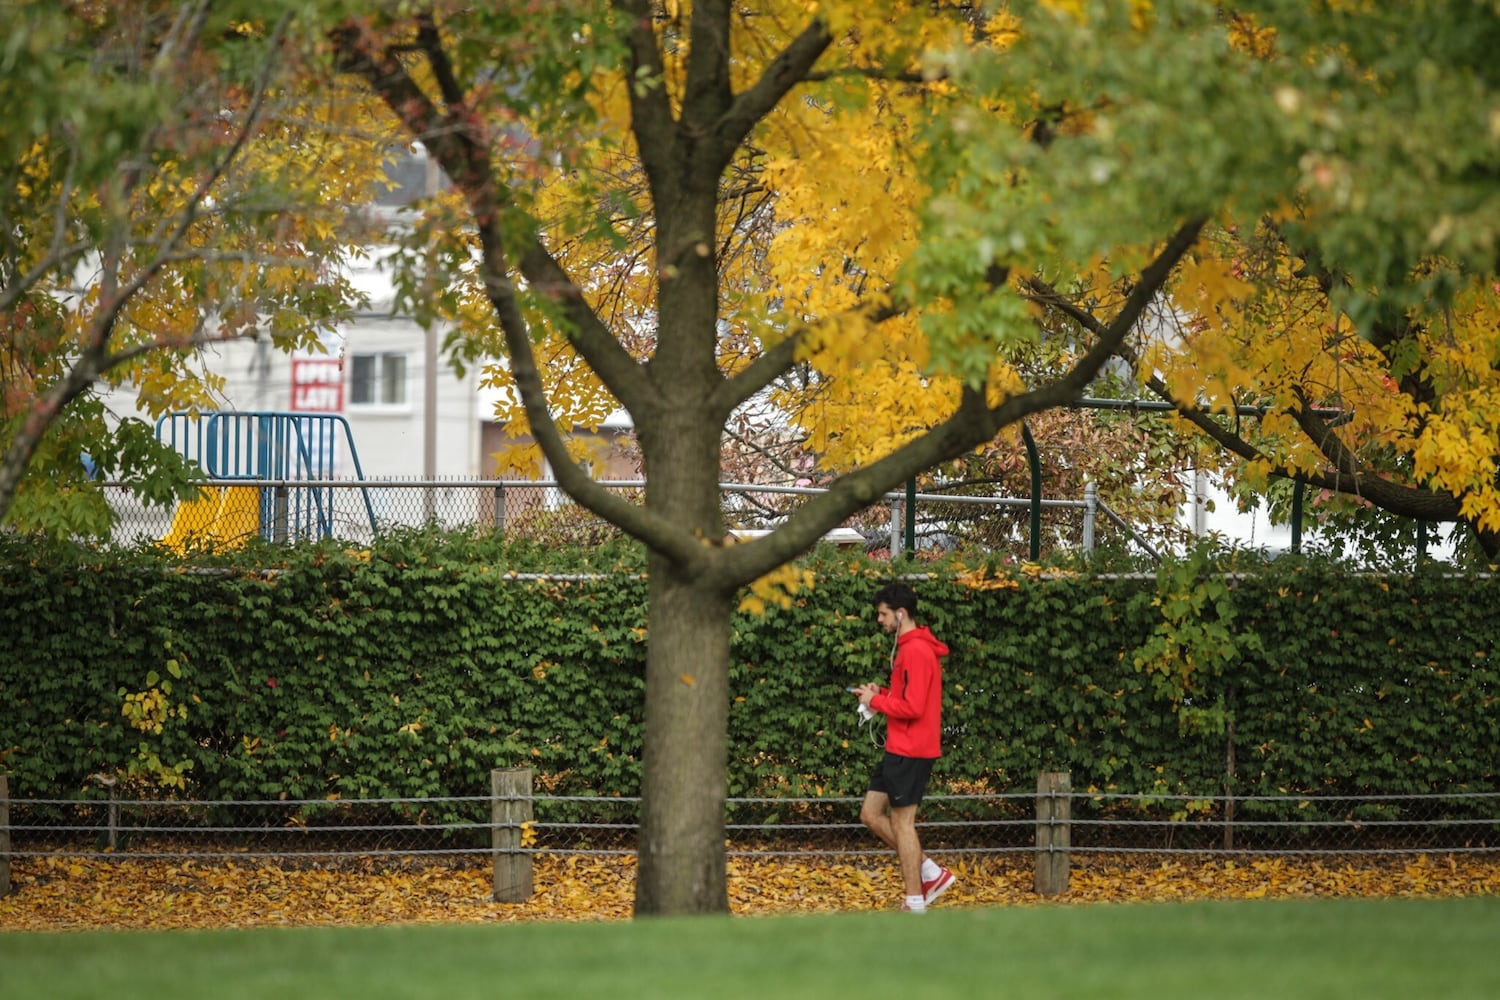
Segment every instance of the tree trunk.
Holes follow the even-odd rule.
[[[635,915],[726,913],[728,908],[724,839],[724,813],[727,790],[728,661],[732,595],[703,582],[677,574],[666,561],[654,556],[649,567],[649,648],[647,653],[641,821]]]

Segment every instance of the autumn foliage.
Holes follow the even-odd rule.
[[[309,867],[178,859],[147,861],[46,856],[16,862],[13,894],[0,899],[0,931],[199,929],[244,927],[620,920],[630,918],[636,866],[629,856],[541,856],[536,860],[536,895],[522,904],[499,904],[490,899],[491,873],[482,867],[435,865],[376,870],[367,864]],[[1075,858],[1069,891],[1045,901],[1033,894],[1030,859],[1010,855],[943,858],[960,881],[937,905],[942,908],[1226,899],[1482,896],[1500,895],[1500,861],[1482,855],[1417,855],[1394,857],[1248,858],[1222,859],[1185,856]],[[890,857],[873,855],[844,862],[742,857],[729,861],[730,911],[739,917],[893,909],[898,878]]]

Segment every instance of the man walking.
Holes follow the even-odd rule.
[[[953,873],[924,856],[916,828],[916,815],[935,762],[941,755],[942,658],[950,649],[914,620],[918,599],[910,586],[896,581],[883,587],[872,597],[880,627],[895,636],[889,684],[885,688],[871,682],[854,689],[862,706],[887,717],[887,739],[883,756],[875,768],[860,813],[861,822],[897,853],[905,894],[904,911],[921,912],[955,883]]]

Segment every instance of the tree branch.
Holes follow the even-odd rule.
[[[1225,451],[1244,461],[1266,461],[1271,476],[1300,481],[1317,488],[1359,497],[1382,509],[1398,515],[1436,521],[1463,521],[1460,499],[1447,491],[1403,485],[1381,476],[1362,472],[1354,455],[1346,447],[1330,425],[1306,400],[1286,410],[1335,468],[1329,472],[1307,472],[1273,458],[1239,434],[1227,428],[1194,403],[1177,399],[1160,377],[1153,374],[1143,380],[1144,387],[1173,406],[1177,413]],[[1096,333],[1103,327],[1095,316],[1064,297],[1046,282],[1034,278],[1029,281],[1036,301],[1063,312],[1084,328]],[[1118,354],[1139,373],[1141,369],[1139,354],[1123,343]]]
[[[669,175],[670,158],[676,147],[677,133],[665,80],[665,68],[655,35],[651,0],[614,0],[614,7],[629,23],[625,36],[629,57],[626,68],[626,84],[631,112],[631,129],[635,136],[643,167],[653,186]]]
[[[645,541],[681,565],[695,565],[704,557],[705,550],[691,535],[645,508],[633,505],[598,484],[568,455],[565,440],[547,409],[546,399],[528,329],[511,280],[489,264],[493,247],[489,244],[499,237],[491,228],[481,230],[485,262],[484,277],[487,294],[494,307],[508,348],[511,372],[521,396],[523,407],[536,441],[551,464],[559,485],[581,505],[620,527],[629,534]]]
[[[1076,401],[1109,358],[1115,354],[1184,255],[1196,242],[1207,220],[1200,218],[1183,223],[1140,275],[1117,315],[1107,324],[1096,326],[1097,342],[1062,376],[1043,387],[1008,398],[995,407],[988,406],[983,386],[964,386],[955,414],[878,461],[833,480],[826,493],[813,497],[789,517],[786,523],[773,534],[726,550],[723,565],[737,579],[752,580],[808,549],[849,514],[869,506],[889,490],[923,470],[952,459],[993,438],[1003,428],[1043,410]]]
[[[766,68],[759,79],[749,88],[738,95],[714,127],[721,167],[728,163],[734,152],[757,124],[798,84],[806,80],[808,73],[833,40],[825,22],[816,16],[800,34],[787,45]]]
[[[733,99],[729,74],[730,56],[730,25],[732,6],[730,0],[695,0],[691,10],[689,31],[690,45],[684,90],[682,125],[688,134],[704,132],[722,115]]]
[[[494,178],[481,121],[466,111],[462,100],[441,114],[396,58],[381,48],[361,24],[351,21],[332,34],[343,70],[361,76],[413,135],[423,140],[467,201],[480,239],[484,287],[502,330],[514,377],[531,430],[562,487],[583,506],[686,562],[698,557],[699,547],[683,532],[599,486],[568,454],[565,439],[550,415],[526,321],[511,277],[502,228],[513,206],[509,190]],[[557,302],[573,328],[570,332],[580,352],[627,408],[649,405],[649,384],[637,365],[585,301],[579,288],[546,250],[535,230],[529,233],[517,268],[532,290]]]
[[[717,386],[710,401],[719,413],[726,415],[764,389],[792,367],[796,360],[796,353],[808,334],[810,327],[800,326],[731,378],[726,379]],[[878,324],[901,313],[901,309],[891,304],[878,307],[863,307],[852,312],[863,312],[870,323]]]
[[[347,24],[333,35],[341,56],[341,69],[363,77],[414,137],[421,139],[465,198],[479,231],[495,230],[484,251],[492,264],[497,261],[502,272],[509,269],[508,259],[497,229],[502,219],[515,220],[510,190],[496,179],[489,156],[489,143],[477,116],[467,113],[465,96],[456,91],[445,112],[437,108],[407,72],[403,64],[382,49],[357,25]],[[646,406],[653,397],[643,373],[585,299],[582,291],[545,247],[533,225],[516,266],[532,290],[558,304],[576,348],[627,409]],[[431,37],[423,53],[440,61],[434,72],[449,79],[448,87],[458,87],[437,37]]]
[[[451,109],[464,104],[464,92],[457,79],[452,62],[441,42],[439,31],[431,12],[425,12],[418,16],[418,45],[428,61],[444,103]]]

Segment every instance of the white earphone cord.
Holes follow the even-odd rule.
[[[869,732],[870,742],[878,749],[884,749],[886,742],[873,726]],[[858,725],[862,728],[866,725],[872,723],[879,714],[872,712],[867,715],[861,715]],[[899,640],[898,636],[893,638],[893,642],[890,659],[892,667],[894,664],[896,651]]]

